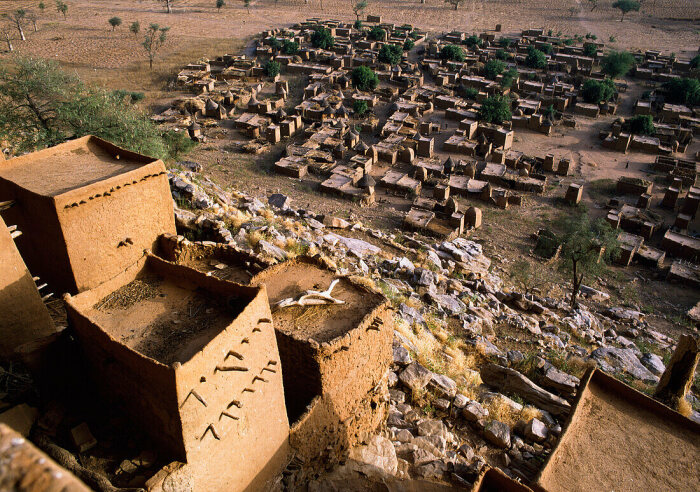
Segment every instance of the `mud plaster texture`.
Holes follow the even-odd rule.
[[[158,234],[175,232],[173,206],[164,164],[160,161],[121,149],[96,137],[88,136],[0,163],[0,201],[15,200],[16,204],[5,213],[5,218],[19,227],[23,234],[17,241],[17,246],[31,272],[41,277],[56,294],[66,292],[75,293],[92,288],[110,279],[138,260],[144,249],[155,249]]]
[[[581,383],[585,383],[564,434],[537,479],[537,485],[550,492],[569,491],[612,490],[619,492],[637,492],[641,490],[688,490],[688,484],[700,484],[700,425],[595,369]]]
[[[365,440],[383,420],[386,410],[386,383],[384,376],[390,364],[393,323],[385,298],[348,278],[337,276],[318,259],[299,257],[269,268],[251,279],[252,285],[266,285],[271,305],[286,297],[295,297],[309,289],[325,291],[334,279],[341,278],[332,293],[334,297],[347,302],[342,305],[333,305],[285,308],[272,312],[283,369],[287,409],[292,427],[290,441],[295,452],[308,460],[322,457],[332,461],[342,458],[349,448]]]
[[[50,335],[56,331],[47,309],[42,301],[33,279],[17,249],[3,219],[0,216],[0,314],[0,357],[6,358],[10,357],[18,346],[32,342],[42,337]]]
[[[190,268],[173,264],[148,254],[120,275],[96,288],[66,299],[68,312],[95,384],[107,399],[117,404],[175,460],[185,464],[176,470],[195,491],[228,490],[260,490],[285,467],[289,451],[289,425],[285,409],[280,359],[265,288],[246,287],[208,276]],[[177,343],[178,349],[158,353],[159,357],[174,361],[169,366],[140,352],[137,337],[125,340],[124,336],[131,328],[152,338],[148,333],[155,324],[165,321],[176,331],[181,327],[192,331],[190,306],[205,300],[209,302],[197,313],[209,321],[204,331],[189,334]],[[147,293],[123,295],[111,295],[133,284],[143,280]],[[177,309],[181,323],[173,323],[173,309]],[[158,347],[158,340],[152,339],[146,352]],[[170,333],[161,342],[169,347]]]
[[[0,423],[0,490],[19,492],[90,492],[90,489],[73,475],[58,465],[30,442],[6,425]]]
[[[170,234],[164,234],[159,238],[157,254],[167,260],[182,265],[188,266],[221,279],[230,281],[244,285],[248,284],[253,275],[257,274],[269,265],[260,259],[246,253],[226,244],[203,241],[191,242],[183,237]]]

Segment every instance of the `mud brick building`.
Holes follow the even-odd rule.
[[[23,344],[55,332],[55,328],[48,311],[42,301],[34,281],[16,247],[8,228],[0,216],[0,314],[0,357],[5,358],[10,357],[14,349]]]
[[[76,292],[88,289],[112,278],[143,255],[143,250],[152,248],[160,233],[175,232],[172,200],[163,162],[122,149],[98,138],[89,136],[0,163],[0,201],[13,200],[17,203],[3,214],[8,223],[17,225],[23,234],[17,241],[17,246],[32,274],[40,276],[54,292]]]
[[[370,290],[350,278],[338,277],[321,262],[310,258],[297,258],[269,268],[252,278],[252,285],[266,285],[271,305],[289,297],[296,297],[309,289],[322,291],[327,289],[333,280],[340,279],[331,294],[336,298],[345,301],[345,304],[302,307],[296,306],[278,309],[272,313],[283,371],[287,411],[291,426],[290,442],[295,451],[309,460],[326,453],[340,455],[350,447],[360,442],[379,425],[385,414],[386,407],[382,387],[386,392],[384,377],[391,359],[393,324],[386,299],[380,294]]]
[[[178,473],[184,475],[194,491],[229,490],[260,490],[285,467],[288,451],[289,427],[285,407],[281,365],[265,288],[246,287],[209,276],[187,267],[171,263],[151,255],[145,255],[121,274],[95,288],[73,297],[66,295],[67,310],[96,388],[106,400],[112,402],[149,435],[172,460],[183,464]]]

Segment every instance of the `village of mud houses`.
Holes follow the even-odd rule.
[[[700,492],[700,0],[0,0],[0,492]]]

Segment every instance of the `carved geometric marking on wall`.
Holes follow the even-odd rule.
[[[200,441],[203,440],[207,433],[207,432],[211,432],[211,433],[216,440],[220,440],[220,437],[215,428],[213,424],[209,424],[209,425],[205,430],[200,439]]]
[[[265,379],[259,376],[255,376],[252,381],[252,385],[253,384],[257,381],[263,381],[261,382],[266,383],[269,382]]]
[[[231,350],[232,351],[229,351],[224,360],[225,360],[229,357],[234,357],[240,360],[244,360],[244,359],[243,355]]]
[[[240,409],[241,408],[243,407],[243,403],[237,400],[233,400],[227,407],[227,409],[233,407],[231,406],[235,406]]]
[[[187,401],[190,395],[194,396],[196,399],[206,407],[207,407],[207,404],[203,398],[193,389],[187,395],[180,406],[181,409]]]
[[[243,338],[241,342],[241,344],[246,344],[250,343],[248,338]]]
[[[261,332],[261,329],[260,328],[256,326],[257,327],[254,327],[252,331],[253,333],[260,332]]]
[[[219,371],[230,371],[247,372],[248,368],[240,366],[216,366],[214,372],[215,373]]]
[[[255,391],[254,389],[250,388],[244,388],[242,392],[242,393],[251,392],[249,393],[254,393]]]
[[[261,371],[261,375],[263,371],[267,371],[273,373],[273,374],[277,372],[276,371],[270,368],[266,367],[264,367]]]
[[[225,411],[223,412],[221,412],[219,419],[220,420],[225,416],[230,418],[234,420],[239,420],[239,418]]]
[[[273,366],[277,365],[277,361],[271,360],[269,360],[267,365],[273,365]]]
[[[272,323],[271,319],[267,318],[261,318],[258,320],[258,324],[263,323]]]

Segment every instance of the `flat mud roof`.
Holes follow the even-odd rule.
[[[106,332],[116,340],[133,350],[166,365],[176,362],[185,363],[232,323],[248,303],[248,299],[219,296],[199,288],[186,281],[157,275],[146,270],[135,279],[99,300],[87,314]]]
[[[594,370],[582,379],[582,389],[565,431],[537,480],[537,485],[548,491],[566,490],[571,491],[611,490],[618,492],[657,491],[668,490],[695,490],[700,480],[700,425],[598,370]]]
[[[0,164],[0,178],[12,182],[25,189],[44,196],[57,196],[72,190],[119,175],[127,173],[156,160],[123,150],[96,137],[90,136],[67,142],[61,145],[9,160]]]
[[[346,278],[340,277],[332,272],[309,261],[294,259],[269,268],[253,278],[251,283],[255,285],[265,284],[270,304],[273,309],[273,318],[275,329],[300,340],[312,338],[320,343],[329,341],[357,327],[366,315],[384,302],[383,296],[363,288]],[[345,303],[303,307],[295,306],[274,310],[275,303],[287,298],[297,298],[308,290],[326,291],[334,279],[340,279],[331,294],[334,298],[345,301]]]

